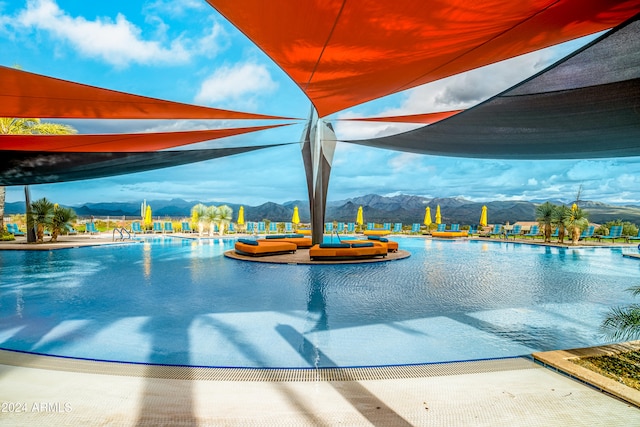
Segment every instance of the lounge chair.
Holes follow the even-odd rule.
[[[282,241],[275,241],[239,239],[234,246],[236,253],[243,255],[256,256],[264,256],[281,254],[286,253],[295,253],[297,249],[297,245],[293,243]]]
[[[257,230],[258,234],[265,234],[266,232],[265,222],[261,221],[257,223]]]
[[[293,233],[293,224],[290,222],[285,222],[285,233]]]
[[[139,222],[132,222],[131,227],[131,234],[132,232],[135,236],[136,233],[141,234],[143,233],[143,231]]]
[[[493,228],[489,233],[489,237],[497,236],[501,236],[503,232],[502,228],[503,228],[501,224],[495,224]]]
[[[162,233],[163,231],[162,224],[159,222],[154,222],[153,225],[153,232],[156,233]]]
[[[637,235],[635,236],[627,236],[627,242],[631,241],[635,241],[640,240],[640,230],[639,230]]]
[[[378,242],[382,243],[387,246],[387,248],[388,252],[397,252],[399,247],[398,243],[394,241],[388,240],[387,238],[378,236],[368,236],[368,240],[371,241]]]
[[[436,231],[438,232],[442,232],[446,231],[446,224],[437,224],[437,228]]]
[[[402,233],[402,223],[395,223],[393,229],[392,233],[398,234]]]
[[[277,224],[275,221],[271,221],[269,225],[269,234],[273,234],[277,233]]]
[[[413,223],[412,226],[411,230],[411,234],[419,234],[421,229],[421,225],[418,223]]]
[[[68,224],[65,226],[66,230],[65,230],[67,235],[77,235],[78,233],[76,229],[69,224]]]
[[[552,233],[550,237],[552,238],[557,237],[559,237],[559,228],[556,228],[553,233]]]
[[[372,222],[368,222],[367,225],[366,229],[369,230],[374,230],[375,228],[375,223]]]
[[[325,233],[328,234],[332,233],[333,231],[333,224],[332,222],[328,222],[324,224],[325,229]]]
[[[235,234],[236,233],[236,229],[235,228],[234,223],[230,222],[228,225],[227,233]]]
[[[248,233],[252,234],[255,230],[255,223],[253,222],[247,222],[246,227],[247,234]]]
[[[86,223],[86,232],[92,234],[98,234],[99,232],[93,222],[88,222],[90,223]]]
[[[477,232],[477,231],[474,226],[470,225],[469,227],[468,234],[471,235],[476,234]]]
[[[456,231],[460,231],[459,224],[451,224],[450,229],[449,231],[456,232]]]
[[[528,232],[523,234],[522,237],[524,238],[533,237],[531,238],[536,238],[539,234],[539,226],[537,225],[532,225]]]
[[[588,226],[580,235],[579,240],[585,240],[589,238],[593,238],[594,236],[594,234],[595,226]]]
[[[7,231],[15,236],[25,236],[25,233],[19,230],[19,228],[17,224],[13,223],[6,223]]]
[[[520,235],[521,231],[521,225],[514,225],[511,230],[506,231],[505,235],[505,239],[507,239],[512,236],[515,241],[516,236]]]
[[[310,260],[336,259],[340,259],[344,260],[380,257],[386,257],[388,249],[380,243],[371,242],[355,243],[326,243],[314,245],[309,251]]]
[[[355,223],[351,222],[350,221],[347,225],[347,233],[352,234],[356,233],[355,232]]]
[[[391,223],[384,223],[383,225],[383,229],[391,231]]]
[[[174,232],[172,224],[172,222],[168,221],[166,222],[164,222],[164,232],[167,233],[172,233]]]
[[[599,242],[603,239],[607,240],[611,240],[614,244],[617,238],[623,238],[622,233],[623,226],[611,226],[609,233],[607,236],[597,236]]]
[[[181,225],[181,229],[182,233],[192,233],[193,231],[190,226],[190,223],[188,222],[182,222]]]
[[[340,233],[344,233],[344,228],[345,230],[344,223],[342,222],[338,222],[337,225],[337,232]]]

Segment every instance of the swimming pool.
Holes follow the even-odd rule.
[[[373,366],[422,363],[515,356],[546,350],[603,344],[598,328],[604,314],[610,307],[635,301],[626,288],[637,283],[640,262],[621,257],[621,249],[592,248],[564,249],[491,241],[445,241],[416,238],[399,238],[400,248],[411,252],[411,258],[385,263],[346,265],[282,265],[244,262],[225,258],[223,252],[233,247],[234,239],[153,238],[137,244],[49,251],[0,251],[0,348],[81,358],[181,365],[239,367],[290,367]]]

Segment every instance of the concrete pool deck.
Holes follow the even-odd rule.
[[[170,368],[137,366],[125,367],[103,362],[81,362],[65,359],[51,361],[49,356],[17,355],[0,350],[0,399],[6,407],[0,415],[0,425],[27,425],[208,426],[272,425],[293,426],[478,426],[626,426],[640,423],[640,410],[593,388],[541,366],[526,358],[520,358],[433,365],[426,365],[425,372],[397,374],[401,377],[382,379],[375,371],[385,368],[371,368],[371,380],[361,373],[355,379],[330,379],[321,370],[304,373],[302,379],[296,379],[296,370],[287,370],[286,375],[270,379],[246,379],[225,371],[226,379],[211,379],[198,368],[178,368],[173,375]]]

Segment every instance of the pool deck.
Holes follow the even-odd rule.
[[[590,373],[575,374],[575,366],[567,359],[586,354],[584,350],[569,350],[534,354],[537,363],[529,357],[408,367],[360,368],[353,370],[300,370],[220,369],[150,366],[54,358],[0,350],[0,425],[21,425],[205,426],[281,425],[286,426],[536,426],[624,426],[640,424],[640,409],[631,404],[640,392],[622,387],[616,382]],[[95,235],[61,236],[58,243],[28,244],[22,240],[0,243],[0,249],[45,250],[123,243],[112,241],[111,235]],[[587,246],[631,246],[619,243],[613,245],[591,244]],[[632,398],[620,399],[620,389]],[[515,240],[519,243],[543,244],[536,242]]]
[[[626,426],[640,424],[640,409],[525,358],[520,358],[428,365],[423,370],[399,367],[386,368],[371,368],[369,378],[363,368],[353,375],[348,372],[335,378],[328,370],[287,370],[271,378],[256,378],[255,371],[245,378],[246,370],[227,369],[222,374],[213,369],[209,376],[204,368],[183,368],[131,366],[101,362],[91,362],[27,355],[17,355],[0,350],[0,399],[7,408],[0,415],[0,425],[25,425],[204,426],[273,426],[463,426]]]

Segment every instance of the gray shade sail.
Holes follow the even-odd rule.
[[[254,146],[235,148],[170,151],[142,152],[45,152],[23,151],[2,151],[3,160],[0,164],[0,185],[22,185],[61,182],[104,177],[146,171],[213,159],[287,144],[279,144],[266,146]]]
[[[573,159],[640,156],[640,22],[637,15],[633,20],[605,34],[574,54],[525,81],[477,106],[437,123],[401,134],[372,139],[344,141],[369,146],[425,154],[461,157],[505,159]]]

